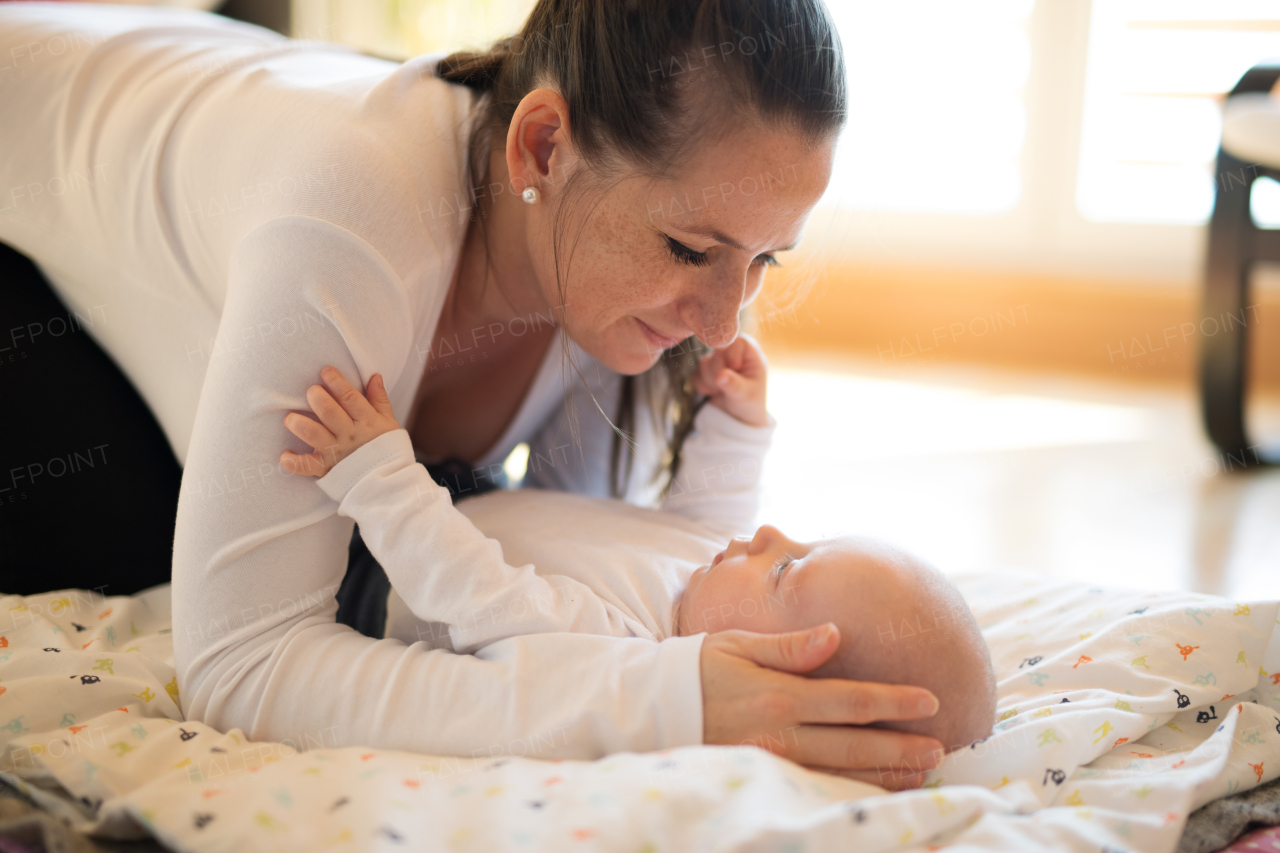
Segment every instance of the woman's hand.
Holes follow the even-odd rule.
[[[701,360],[693,377],[697,391],[708,396],[711,403],[744,423],[759,427],[768,426],[768,414],[766,406],[767,376],[767,364],[761,347],[752,337],[743,333],[727,347],[713,351]]]
[[[312,454],[302,455],[286,450],[281,454],[280,462],[283,469],[292,473],[321,477],[361,446],[383,434],[401,428],[394,417],[381,374],[373,374],[366,389],[367,398],[345,380],[336,368],[327,365],[320,373],[329,390],[319,385],[310,386],[305,397],[320,420],[320,424],[296,412],[289,412],[283,420],[286,428],[316,450]]]
[[[876,721],[923,719],[936,713],[938,700],[925,688],[834,679],[809,679],[796,674],[814,670],[834,653],[840,641],[837,626],[829,623],[812,629],[786,634],[758,634],[734,629],[705,636],[700,656],[704,719],[703,743],[727,745],[753,744],[808,767],[896,790],[920,786],[926,770],[934,768],[944,751],[941,743],[933,738],[881,729],[859,727]]]

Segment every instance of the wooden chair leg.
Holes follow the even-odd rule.
[[[1249,202],[1252,178],[1241,187],[1228,180],[1231,175],[1250,175],[1249,166],[1221,151],[1217,163],[1218,184],[1216,200],[1209,226],[1209,241],[1200,325],[1213,321],[1214,334],[1201,327],[1200,378],[1202,413],[1207,434],[1219,450],[1234,457],[1247,454],[1247,464],[1258,464],[1245,424],[1245,391],[1248,343],[1249,272],[1252,265]]]
[[[1246,419],[1249,328],[1256,320],[1256,309],[1251,314],[1249,276],[1255,260],[1280,260],[1280,242],[1272,232],[1262,232],[1254,226],[1250,213],[1250,195],[1254,181],[1267,171],[1220,150],[1217,161],[1217,192],[1210,224],[1201,317],[1201,342],[1199,377],[1202,415],[1206,431],[1214,445],[1235,464],[1244,467],[1280,463],[1280,447],[1264,448],[1249,437]],[[1230,93],[1268,92],[1280,77],[1280,59],[1259,64],[1245,74]],[[1210,334],[1204,327],[1211,322],[1216,331]]]

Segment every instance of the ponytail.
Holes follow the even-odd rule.
[[[511,54],[511,44],[514,37],[507,37],[494,43],[490,49],[484,52],[456,52],[442,59],[437,67],[437,76],[446,81],[466,86],[478,92],[490,92],[495,88]]]

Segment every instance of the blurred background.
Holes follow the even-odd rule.
[[[1215,173],[1225,94],[1253,64],[1280,55],[1280,0],[828,0],[845,47],[852,107],[829,190],[809,223],[802,249],[781,258],[749,328],[763,341],[775,370],[769,398],[779,426],[761,516],[799,538],[860,531],[893,539],[950,571],[1010,567],[1069,577],[1237,595],[1280,595],[1280,478],[1274,470],[1242,470],[1204,439],[1195,385],[1208,220],[1226,177]],[[390,57],[481,46],[519,29],[532,0],[231,0],[219,10],[303,38],[339,42]],[[1280,437],[1280,271],[1263,264],[1253,273],[1248,384],[1252,433]],[[1258,226],[1280,228],[1280,184],[1264,177],[1253,188],[1249,210]]]
[[[1194,314],[1204,262],[1205,227],[1215,196],[1214,162],[1221,130],[1220,102],[1237,79],[1258,60],[1280,55],[1280,3],[1275,0],[920,0],[831,0],[850,70],[851,114],[828,193],[812,220],[804,251],[775,282],[790,308],[791,285],[816,285],[796,324],[776,321],[760,334],[787,345],[834,347],[888,360],[962,360],[1187,382],[1193,374],[1190,345],[1150,360],[1133,351],[1131,333],[1182,322]],[[299,37],[328,40],[395,57],[478,46],[517,29],[534,3],[529,0],[232,0],[221,8]],[[959,316],[1008,315],[1030,298],[1026,325],[955,341],[932,357],[905,349],[903,341]],[[1254,382],[1280,389],[1280,342],[1261,320]],[[1280,184],[1264,178],[1253,194],[1253,215],[1262,223],[1280,227]],[[1265,316],[1275,310],[1277,277],[1263,270],[1257,290]]]

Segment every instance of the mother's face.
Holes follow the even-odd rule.
[[[692,154],[675,179],[658,181],[640,177],[628,178],[605,191],[575,204],[566,224],[566,249],[561,261],[562,294],[558,294],[547,212],[541,238],[530,246],[535,272],[547,303],[562,306],[566,331],[582,348],[606,366],[623,374],[640,374],[652,366],[664,350],[693,334],[709,346],[724,347],[738,336],[738,311],[757,296],[774,255],[798,243],[806,220],[829,182],[835,138],[813,145],[788,132],[756,129],[731,135]]]

